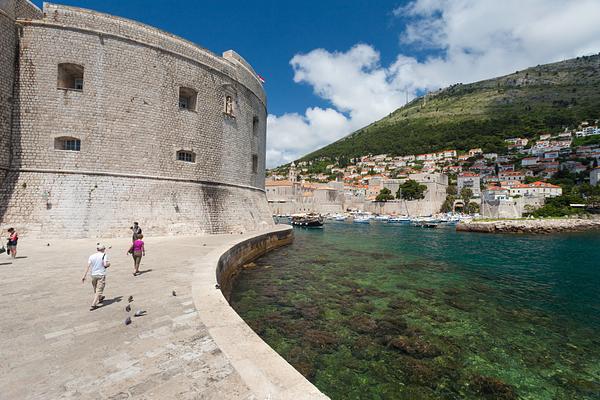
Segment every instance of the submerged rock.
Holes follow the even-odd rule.
[[[404,353],[416,358],[431,358],[439,356],[441,353],[439,349],[434,345],[416,336],[398,336],[389,341],[388,345]]]
[[[430,300],[432,299],[435,292],[435,290],[430,288],[421,288],[417,289],[417,296],[418,296],[425,299]]]
[[[391,315],[386,315],[381,319],[377,321],[376,335],[380,337],[396,336],[401,334],[407,330],[408,326],[406,322],[402,317]]]
[[[369,333],[374,332],[377,328],[377,322],[373,319],[365,315],[360,315],[352,317],[349,321],[350,328],[356,332],[361,333]]]
[[[321,348],[333,347],[337,345],[339,341],[338,337],[330,332],[314,329],[309,329],[304,333],[303,338],[309,343],[313,345],[319,346]]]
[[[505,383],[499,379],[491,377],[481,376],[478,375],[474,377],[471,384],[473,388],[478,394],[490,399],[503,400],[510,400],[517,399],[518,397],[513,386]]]

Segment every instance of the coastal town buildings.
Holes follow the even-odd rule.
[[[560,195],[561,188],[546,181],[551,180],[560,173],[577,174],[597,186],[599,178],[596,167],[600,161],[600,143],[579,144],[576,133],[580,131],[588,137],[593,135],[598,121],[591,121],[586,124],[582,122],[575,130],[567,128],[557,133],[541,133],[537,138],[519,136],[504,140],[506,151],[484,152],[482,148],[474,148],[461,152],[453,149],[419,154],[395,155],[386,154],[366,155],[353,159],[343,165],[338,165],[336,160],[327,163],[324,170],[314,171],[314,163],[319,161],[302,161],[288,168],[293,177],[273,171],[267,183],[267,195],[273,210],[288,213],[294,210],[317,211],[329,210],[333,208],[341,210],[351,209],[372,210],[376,212],[429,214],[437,212],[436,207],[442,204],[445,198],[444,190],[450,185],[456,185],[457,194],[464,188],[469,188],[473,194],[472,200],[480,204],[482,216],[493,216],[520,217],[523,213],[544,205],[546,198]],[[377,202],[376,198],[380,191],[386,187],[394,196],[405,179],[414,179],[428,187],[426,198],[403,210],[397,207],[400,201]],[[293,178],[299,186],[318,185],[319,190],[292,189],[293,184],[276,182],[280,180],[291,182]],[[301,190],[305,195],[299,197]],[[332,194],[337,189],[338,195]]]
[[[560,196],[562,193],[562,189],[560,186],[551,184],[546,182],[538,181],[528,184],[519,184],[509,187],[509,194],[512,196],[537,196],[546,198]]]
[[[479,174],[467,172],[458,175],[457,181],[457,185],[458,193],[464,188],[470,189],[472,192],[474,197],[480,197],[481,193],[480,184],[481,186],[481,177]]]

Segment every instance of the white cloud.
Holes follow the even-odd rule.
[[[334,108],[308,108],[303,115],[290,113],[279,116],[269,115],[267,126],[268,137],[267,148],[267,165],[271,167],[291,161],[306,153],[332,142],[373,121],[382,117],[403,104],[404,93],[392,87],[392,79],[387,70],[379,65],[380,55],[370,45],[358,44],[346,52],[329,52],[319,48],[308,53],[295,55],[290,62],[294,70],[294,81],[298,83],[306,83],[311,85],[316,95],[329,101]]]
[[[370,45],[358,44],[346,52],[331,52],[321,49],[294,56],[290,62],[295,72],[294,82],[311,84],[316,95],[330,102],[332,109],[310,108],[303,114],[270,115],[268,123],[268,165],[272,166],[287,162],[339,138],[386,115],[403,104],[406,91],[413,97],[417,91],[432,90],[458,82],[468,83],[508,73],[528,67],[600,51],[600,0],[561,1],[557,0],[417,0],[393,11],[396,16],[409,20],[400,35],[401,52],[390,66],[381,66],[379,53]],[[420,60],[410,55],[410,47],[435,49],[439,55]]]

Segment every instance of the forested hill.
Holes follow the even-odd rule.
[[[403,155],[423,153],[446,149],[465,150],[480,146],[487,152],[501,152],[505,149],[503,139],[516,136],[531,137],[542,132],[555,132],[566,126],[574,128],[582,120],[600,118],[600,54],[533,67],[505,76],[469,84],[457,84],[416,99],[382,119],[300,159],[310,160],[322,157],[333,158],[341,156],[354,157],[369,154],[384,154]]]

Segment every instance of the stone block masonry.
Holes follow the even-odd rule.
[[[244,232],[262,229],[273,224],[264,193],[264,177],[266,134],[266,97],[259,80],[249,64],[231,50],[220,57],[183,39],[133,21],[91,11],[45,3],[43,16],[25,15],[16,21],[20,27],[12,47],[18,46],[18,56],[11,73],[10,60],[0,62],[2,91],[14,81],[13,99],[10,104],[1,93],[2,107],[12,106],[12,121],[0,118],[3,144],[7,141],[6,126],[10,126],[10,145],[0,148],[0,170],[4,164],[5,177],[0,188],[0,223],[11,225],[24,234],[39,236],[67,234],[73,237],[91,237],[123,234],[132,220],[138,220],[154,234]],[[232,98],[233,114],[225,114],[225,101]],[[14,0],[15,9],[27,8],[28,2]]]

